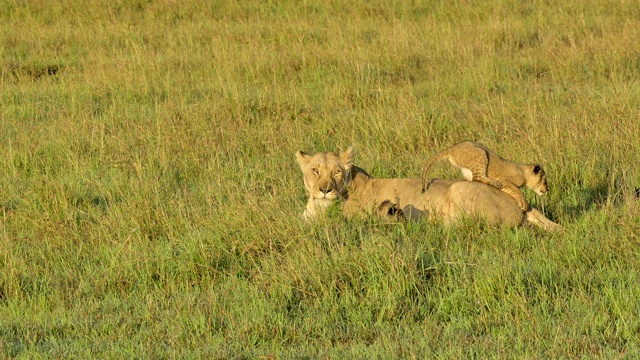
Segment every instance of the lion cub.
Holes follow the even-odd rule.
[[[457,144],[432,156],[426,163],[422,176],[423,192],[428,188],[427,179],[427,173],[431,165],[437,160],[448,159],[452,165],[460,168],[463,178],[469,181],[478,181],[500,189],[515,198],[519,205],[524,211],[528,211],[530,206],[518,188],[527,187],[542,196],[548,189],[546,173],[540,164],[523,164],[506,160],[493,151],[478,143],[466,141]]]

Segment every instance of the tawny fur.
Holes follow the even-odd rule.
[[[309,194],[309,199],[303,216],[306,220],[315,216],[318,212],[322,212],[336,200],[346,198],[347,192],[347,186],[350,182],[350,173],[353,160],[353,151],[351,147],[338,155],[331,152],[319,153],[313,156],[307,154],[301,151],[296,153],[296,158],[303,172],[305,188]]]
[[[493,151],[481,144],[467,141],[459,143],[434,155],[426,162],[422,177],[424,191],[429,186],[427,179],[428,170],[434,162],[446,159],[453,165],[459,168],[465,180],[480,182],[500,189],[514,198],[523,211],[527,211],[530,206],[519,189],[523,187],[529,188],[541,196],[548,190],[546,173],[540,164],[523,164],[506,160]]]
[[[304,215],[305,219],[311,219],[322,214],[330,204],[340,199],[343,201],[342,209],[345,216],[349,217],[373,213],[384,215],[395,213],[396,208],[405,217],[413,219],[442,219],[445,224],[450,224],[466,216],[476,216],[485,219],[488,223],[498,225],[517,226],[530,223],[547,230],[555,230],[561,228],[534,208],[525,213],[520,209],[514,198],[494,187],[478,182],[454,180],[431,179],[427,188],[422,192],[422,179],[374,179],[362,169],[353,165],[353,152],[350,148],[339,154],[327,152],[309,155],[299,151],[296,155],[304,176],[305,187],[309,193],[309,200]],[[328,197],[329,192],[336,194]],[[332,174],[341,174],[336,177]]]

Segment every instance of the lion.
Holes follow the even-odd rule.
[[[460,168],[463,178],[468,181],[478,181],[497,188],[514,197],[523,211],[527,211],[530,206],[519,189],[525,187],[542,196],[548,191],[547,176],[541,164],[524,164],[506,160],[493,151],[481,144],[469,141],[465,141],[457,144],[434,155],[427,160],[423,173],[423,188],[426,188],[428,170],[434,162],[446,159],[453,165]]]
[[[353,161],[353,152],[351,147],[339,155],[331,152],[318,153],[312,156],[299,150],[296,155],[297,160],[302,169],[305,187],[309,194],[309,199],[303,217],[307,219],[314,217],[319,213],[323,213],[334,201],[347,198],[347,187],[351,181],[351,169]]]
[[[342,210],[346,218],[366,214],[399,215],[409,219],[442,219],[445,225],[450,225],[467,216],[477,216],[494,225],[517,226],[532,224],[546,230],[560,230],[560,226],[547,218],[535,208],[523,213],[515,199],[501,190],[483,183],[460,180],[431,179],[427,188],[423,193],[422,179],[377,179],[370,176],[365,170],[353,165],[353,148],[349,148],[338,154],[331,152],[323,152],[311,155],[301,151],[296,153],[296,158],[303,172],[304,182],[309,197],[303,217],[310,220],[324,213],[328,207],[338,201],[342,201]]]

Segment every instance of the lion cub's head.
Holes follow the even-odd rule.
[[[310,155],[300,151],[296,153],[297,160],[302,170],[304,178],[304,184],[309,194],[309,201],[303,217],[308,218],[314,216],[320,211],[332,204],[335,200],[346,197],[347,191],[347,187],[351,179],[350,172],[353,161],[353,151],[350,146],[348,149],[338,154],[327,152],[318,153],[314,155]]]
[[[526,178],[526,182],[525,186],[541,196],[548,191],[547,176],[545,171],[541,165],[535,164],[527,167],[525,171]]]

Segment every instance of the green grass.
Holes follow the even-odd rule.
[[[417,2],[413,1],[189,1],[185,2],[124,0],[83,2],[5,1],[0,6],[0,327],[0,356],[8,358],[631,358],[640,351],[640,215],[638,171],[640,102],[640,8],[634,2],[588,1]],[[356,148],[356,163],[378,177],[418,177],[429,155],[462,140],[479,140],[510,160],[543,162],[549,174],[550,194],[543,200],[528,192],[527,199],[568,230],[552,235],[533,229],[497,229],[467,221],[448,229],[437,223],[389,223],[377,218],[349,222],[336,215],[310,225],[301,220],[306,196],[294,153]],[[458,177],[446,165],[433,168],[439,176]]]

